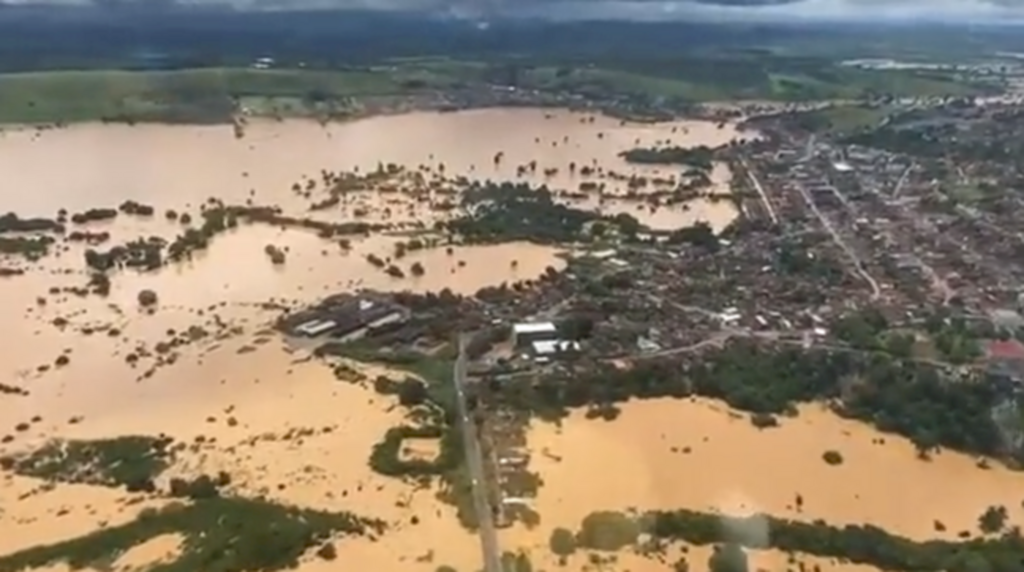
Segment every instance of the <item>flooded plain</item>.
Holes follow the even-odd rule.
[[[238,139],[230,127],[82,125],[55,130],[12,129],[0,133],[0,172],[18,174],[7,183],[12,192],[3,207],[24,216],[52,215],[61,207],[73,212],[104,204],[115,205],[127,199],[177,210],[196,208],[212,196],[232,204],[248,200],[301,210],[307,207],[288,192],[295,182],[318,177],[322,170],[368,172],[388,163],[412,169],[424,168],[481,180],[514,180],[547,185],[552,189],[575,191],[586,176],[570,172],[569,165],[598,167],[624,175],[671,175],[673,170],[666,167],[629,165],[617,154],[634,147],[666,146],[719,146],[744,137],[731,124],[691,121],[651,124],[628,123],[598,115],[527,109],[499,109],[444,113],[416,113],[325,125],[304,121],[253,121]],[[606,194],[626,194],[625,180],[608,180]],[[727,171],[718,171],[714,178],[722,191],[728,191]],[[736,215],[723,210],[710,224],[725,225]],[[676,227],[692,222],[694,215],[680,209]],[[537,168],[520,174],[517,169],[533,162]]]
[[[0,313],[8,329],[0,355],[3,383],[24,393],[0,395],[0,454],[29,449],[51,438],[96,438],[130,434],[165,434],[185,442],[202,443],[180,458],[168,475],[225,470],[236,476],[231,487],[240,492],[326,509],[344,509],[385,519],[393,527],[381,541],[341,540],[337,548],[353,568],[432,571],[443,564],[470,571],[480,565],[477,538],[461,529],[451,507],[440,503],[434,492],[371,473],[366,458],[385,430],[402,421],[394,403],[361,386],[338,383],[330,368],[285,345],[267,326],[277,313],[267,303],[296,307],[329,294],[357,289],[474,292],[483,287],[531,279],[565,264],[558,249],[522,243],[426,249],[408,254],[402,264],[422,263],[424,275],[394,278],[367,263],[366,255],[388,256],[402,237],[395,233],[355,238],[344,248],[309,231],[252,224],[219,235],[192,260],[148,272],[112,271],[108,297],[76,295],[86,278],[83,244],[59,243],[60,251],[36,262],[0,255],[0,266],[26,271],[0,278]],[[524,181],[566,191],[579,189],[580,176],[569,172],[569,164],[600,166],[624,176],[662,176],[664,169],[628,166],[616,154],[637,145],[717,146],[738,136],[732,127],[696,122],[639,126],[593,115],[534,110],[493,110],[448,114],[411,114],[323,126],[310,122],[254,122],[239,139],[230,127],[81,125],[57,130],[6,128],[0,133],[0,169],[6,183],[3,209],[25,217],[53,217],[61,208],[73,213],[132,200],[155,207],[156,215],[75,226],[110,234],[114,244],[142,236],[175,237],[184,225],[163,215],[170,210],[195,216],[211,197],[229,204],[273,205],[294,216],[309,215],[309,193],[325,171],[372,171],[391,162],[421,176]],[[56,486],[6,474],[0,484],[0,554],[66,539],[131,520],[140,510],[160,505],[128,493],[78,485]],[[366,193],[314,214],[318,220],[388,222],[404,232],[428,227],[440,215],[423,203],[397,193],[382,197]],[[737,215],[729,201],[694,201],[685,208],[661,206],[649,215],[651,226],[678,227],[703,219],[720,229]],[[124,554],[116,565],[136,569],[174,556],[181,539],[161,536]],[[606,178],[605,199],[588,202],[610,212],[628,212],[645,222],[644,208],[614,196],[626,193],[622,177]],[[142,289],[159,294],[154,310],[140,311],[137,298]],[[271,243],[287,254],[287,264],[271,265],[264,248]],[[728,191],[728,169],[717,168],[712,178],[715,190]],[[191,342],[168,351],[167,340],[188,331]],[[316,560],[302,566],[312,571],[328,564]],[[521,172],[532,161],[537,172]]]
[[[978,518],[989,506],[1006,506],[1009,525],[1024,525],[1024,474],[994,463],[983,469],[975,458],[946,450],[922,461],[910,441],[898,436],[881,434],[862,423],[844,420],[820,405],[803,406],[796,418],[783,418],[778,428],[758,430],[746,415],[732,411],[721,403],[702,399],[683,400],[661,399],[628,402],[615,422],[585,419],[583,412],[576,412],[559,425],[534,422],[528,435],[531,469],[543,477],[543,484],[533,505],[543,524],[532,531],[519,527],[506,531],[510,543],[534,547],[532,553],[544,554],[553,527],[574,527],[593,510],[638,510],[683,508],[739,516],[759,513],[808,522],[820,519],[835,526],[870,523],[896,534],[920,541],[939,538],[955,541],[962,530],[978,537]],[[826,451],[839,451],[844,462],[832,466],[822,459]],[[841,571],[868,569],[831,563],[821,569]],[[640,563],[631,570],[647,570]],[[696,560],[702,566],[707,556]]]
[[[27,273],[0,278],[0,315],[9,329],[0,353],[3,383],[27,394],[0,394],[0,454],[25,450],[54,437],[87,439],[130,434],[165,434],[195,445],[168,471],[168,476],[230,471],[235,492],[324,509],[348,510],[385,519],[393,527],[378,543],[346,538],[335,544],[347,565],[358,569],[435,571],[441,564],[476,571],[480,561],[478,538],[460,527],[453,508],[438,501],[435,491],[377,475],[366,465],[370,449],[404,417],[394,402],[362,386],[339,383],[329,367],[286,345],[267,326],[277,313],[268,303],[296,307],[331,294],[358,289],[475,292],[482,287],[527,280],[565,264],[558,249],[523,243],[427,249],[407,254],[401,264],[422,263],[424,275],[394,278],[367,263],[367,255],[389,256],[397,241],[445,216],[426,202],[396,192],[381,196],[366,192],[314,213],[317,220],[387,222],[401,231],[353,239],[346,249],[309,231],[254,224],[226,232],[192,260],[150,272],[114,271],[108,297],[79,296],[67,290],[84,282],[83,245],[62,245],[66,250],[34,263],[0,256],[0,266],[24,269]],[[122,241],[145,235],[175,237],[184,227],[162,215],[168,210],[196,215],[211,196],[230,204],[276,205],[292,216],[310,215],[307,189],[318,188],[323,171],[372,171],[392,162],[425,179],[462,176],[470,179],[524,181],[574,193],[586,177],[568,166],[600,165],[602,195],[564,200],[611,213],[629,213],[653,228],[675,228],[703,220],[720,229],[737,215],[729,200],[699,200],[670,206],[625,199],[629,176],[670,177],[666,168],[628,166],[617,154],[636,145],[722,145],[740,136],[732,126],[696,122],[638,125],[593,115],[533,110],[490,110],[445,114],[410,114],[323,126],[310,122],[253,122],[239,139],[230,127],[82,125],[59,130],[7,129],[0,134],[0,170],[7,184],[3,209],[26,217],[113,207],[128,199],[155,206],[157,216],[86,225]],[[778,428],[762,431],[717,403],[658,400],[628,403],[615,422],[591,421],[576,413],[559,426],[535,423],[530,432],[531,466],[544,480],[534,504],[542,523],[531,531],[518,526],[502,532],[503,549],[527,549],[537,569],[556,569],[547,544],[553,527],[575,528],[593,510],[688,508],[739,513],[762,511],[778,516],[840,524],[869,522],[910,538],[953,538],[962,530],[976,531],[978,516],[990,505],[1005,505],[1012,524],[1024,525],[1024,477],[997,466],[982,470],[973,459],[947,451],[922,462],[910,444],[810,406]],[[0,484],[0,554],[71,538],[133,519],[141,510],[164,504],[127,493],[83,485],[53,485],[6,474]],[[140,569],[172,557],[181,540],[168,535],[136,547],[118,559],[117,567]],[[626,553],[617,555],[615,569],[649,572],[669,569],[670,564]],[[756,570],[792,570],[791,556],[772,552],[750,554]],[[869,572],[873,568],[803,557],[799,561],[827,572]],[[199,326],[207,334],[169,353],[158,350],[168,338]],[[720,164],[711,174],[713,192],[728,193],[730,171]],[[160,295],[155,311],[140,311],[136,296],[146,288]],[[708,548],[692,546],[685,557],[697,571],[707,562]],[[264,250],[271,243],[288,254],[285,265],[271,265]],[[332,569],[337,565],[312,558],[300,567],[303,572]],[[584,555],[576,555],[566,570],[597,569]],[[845,463],[832,467],[821,459],[827,450],[841,451]]]

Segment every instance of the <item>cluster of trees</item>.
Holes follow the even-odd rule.
[[[917,340],[916,332],[897,328],[876,308],[865,308],[842,316],[832,324],[832,332],[840,339],[857,349],[886,352],[896,357],[903,358],[911,357]],[[982,325],[973,325],[962,317],[936,313],[925,319],[923,333],[927,335],[933,346],[945,360],[953,364],[963,364],[972,362],[983,355],[980,342],[983,337],[993,337],[999,334],[986,322]]]
[[[949,362],[956,364],[963,364],[973,362],[984,354],[980,342],[982,336],[994,336],[999,334],[990,329],[992,325],[985,321],[985,326],[989,329],[974,327],[962,317],[936,314],[930,317],[926,322],[925,327],[937,351],[941,353]]]
[[[0,458],[0,468],[13,471],[18,474],[43,479],[111,487],[124,487],[127,491],[154,493],[158,491],[155,480],[170,464],[172,457],[171,445],[173,441],[170,437],[126,436],[109,439],[93,440],[53,441],[23,456]],[[169,480],[167,493],[171,496],[199,500],[220,496],[220,490],[231,483],[231,476],[224,471],[214,476],[200,475],[190,479],[176,477]]]
[[[0,459],[0,467],[22,475],[49,480],[97,485],[117,488],[122,486],[131,491],[151,491],[155,489],[153,481],[170,464],[172,439],[165,437],[137,436],[124,436],[110,439],[88,440],[52,441],[25,455]]]
[[[118,214],[117,209],[109,208],[90,208],[82,212],[72,214],[70,218],[74,224],[85,224],[95,222],[107,221],[115,219]]]
[[[323,238],[332,238],[337,236],[368,233],[383,229],[384,225],[360,222],[342,223],[332,223],[282,215],[278,208],[270,207],[225,205],[215,200],[202,209],[201,223],[193,227],[190,215],[168,211],[166,217],[188,227],[170,243],[159,237],[138,239],[111,248],[105,252],[92,249],[85,250],[85,264],[90,269],[101,273],[123,267],[154,270],[168,263],[189,259],[195,252],[205,250],[214,237],[236,227],[241,220],[271,225],[303,228],[315,231]],[[77,223],[116,217],[118,212],[140,216],[152,216],[153,207],[128,200],[117,209],[92,209],[75,215]],[[276,247],[267,247],[267,253],[275,263],[283,263],[285,254]],[[47,226],[43,223],[11,219],[8,223],[18,226]],[[3,245],[0,241],[0,252]]]
[[[143,270],[154,270],[160,268],[164,263],[163,250],[167,243],[161,237],[151,236],[153,237],[135,239],[122,245],[115,246],[106,251],[87,249],[84,254],[86,266],[93,271],[102,272],[122,267],[135,268]]]
[[[680,228],[671,232],[665,241],[669,244],[690,244],[694,246],[703,248],[711,252],[717,251],[720,246],[719,238],[715,233],[709,224],[703,221],[699,221],[690,226]]]
[[[462,449],[458,432],[455,428],[430,426],[426,427],[415,427],[403,426],[389,428],[380,443],[373,446],[373,451],[370,455],[370,468],[379,473],[391,477],[410,477],[414,478],[440,476],[458,467],[462,460]],[[436,459],[402,459],[402,442],[407,439],[439,439],[441,447]]]
[[[795,413],[796,404],[831,398],[839,414],[872,424],[881,430],[907,436],[924,452],[939,446],[985,455],[1015,454],[1005,450],[1001,432],[991,412],[1004,399],[994,385],[980,381],[972,383],[949,383],[935,367],[879,354],[865,354],[762,345],[749,341],[732,341],[720,349],[709,350],[694,360],[666,359],[645,361],[630,370],[598,369],[569,376],[554,375],[542,378],[533,384],[508,384],[496,395],[510,406],[542,416],[560,418],[571,408],[604,407],[636,398],[704,396],[724,401],[734,408],[760,415],[763,426],[770,426],[765,416]]]
[[[159,510],[146,509],[134,520],[123,525],[101,528],[83,536],[47,545],[33,547],[0,557],[0,570],[21,570],[43,568],[63,561],[72,569],[94,568],[112,560],[131,548],[165,533],[183,535],[182,551],[160,566],[168,570],[261,570],[269,572],[294,568],[302,557],[318,546],[323,547],[338,535],[378,535],[386,530],[385,522],[345,512],[328,512],[290,507],[265,501],[214,496],[187,504],[173,503]]]
[[[557,203],[553,194],[546,187],[534,188],[522,183],[486,183],[473,185],[463,194],[463,203],[470,214],[455,219],[447,223],[447,230],[463,237],[467,242],[474,243],[503,242],[517,240],[528,240],[541,243],[560,243],[571,242],[580,238],[586,224],[602,219],[599,213],[577,209]]]
[[[39,260],[47,255],[51,246],[55,242],[55,238],[51,236],[23,236],[0,236],[0,254],[7,255],[20,255],[31,261]],[[66,231],[62,221],[45,218],[20,218],[16,213],[7,213],[0,216],[0,235],[8,233],[47,233],[62,234]],[[15,270],[7,270],[6,275],[15,275],[19,273]]]
[[[760,515],[738,518],[686,510],[653,512],[649,515],[650,531],[654,538],[700,545],[728,543],[756,549],[772,548],[786,552],[806,554],[829,558],[836,558],[885,570],[913,570],[924,572],[1017,572],[1024,561],[1024,539],[1015,531],[993,539],[978,539],[961,542],[933,541],[919,542],[893,535],[872,525],[834,527],[822,522],[808,523]],[[745,572],[745,568],[735,566],[712,569]]]
[[[169,482],[169,494],[174,497],[185,498],[193,500],[199,500],[208,499],[220,496],[220,489],[229,486],[231,482],[231,477],[229,473],[222,471],[212,477],[208,475],[202,474],[192,479],[172,478]]]
[[[406,407],[412,407],[423,404],[428,399],[429,394],[425,385],[420,381],[413,378],[407,377],[399,381],[394,380],[385,376],[378,376],[374,381],[374,388],[377,393],[384,395],[396,395],[401,406]]]
[[[1005,164],[1017,164],[1024,146],[1013,134],[1014,130],[1010,126],[1019,125],[1024,117],[1018,112],[981,120],[966,121],[925,118],[915,125],[912,117],[909,122],[897,122],[846,137],[844,143],[873,147],[920,157],[936,159],[950,158],[954,163],[970,163],[991,162]]]
[[[37,260],[47,255],[51,246],[55,241],[52,237],[48,236],[29,237],[27,236],[19,236],[15,237],[0,237],[0,254],[11,255],[20,255],[32,261]]]
[[[63,233],[65,229],[64,225],[55,220],[44,218],[30,218],[26,219],[20,218],[16,213],[10,212],[0,216],[0,234],[9,233],[46,232]]]
[[[986,534],[997,534],[1003,530],[1009,517],[1007,509],[1003,506],[990,506],[979,518],[979,529]]]
[[[630,163],[645,164],[682,165],[703,171],[709,171],[713,170],[714,150],[704,145],[687,148],[675,146],[658,148],[635,148],[624,151],[618,154]]]

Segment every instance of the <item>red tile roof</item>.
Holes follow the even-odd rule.
[[[1024,360],[1024,344],[1014,339],[1004,341],[998,340],[990,342],[988,346],[988,354],[989,358],[1009,360]]]

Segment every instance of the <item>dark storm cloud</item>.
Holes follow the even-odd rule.
[[[109,9],[175,4],[196,6],[226,4],[239,9],[336,9],[447,10],[454,14],[484,12],[492,14],[536,16],[544,16],[562,19],[593,19],[616,18],[665,20],[680,19],[743,20],[867,20],[990,21],[1003,22],[1024,20],[1024,0],[6,0],[12,4],[43,2],[66,4],[89,4]]]

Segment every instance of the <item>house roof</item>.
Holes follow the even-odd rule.
[[[557,331],[555,324],[551,322],[542,322],[540,323],[518,323],[513,325],[513,332],[518,335],[521,334],[544,333],[551,333]]]
[[[554,354],[565,351],[578,351],[581,345],[576,341],[552,340],[546,340],[544,341],[537,341],[533,342],[532,346],[535,354],[540,355],[547,355]]]
[[[1014,339],[1008,340],[995,340],[989,343],[988,348],[988,358],[1008,360],[1017,360],[1024,361],[1024,344]]]

